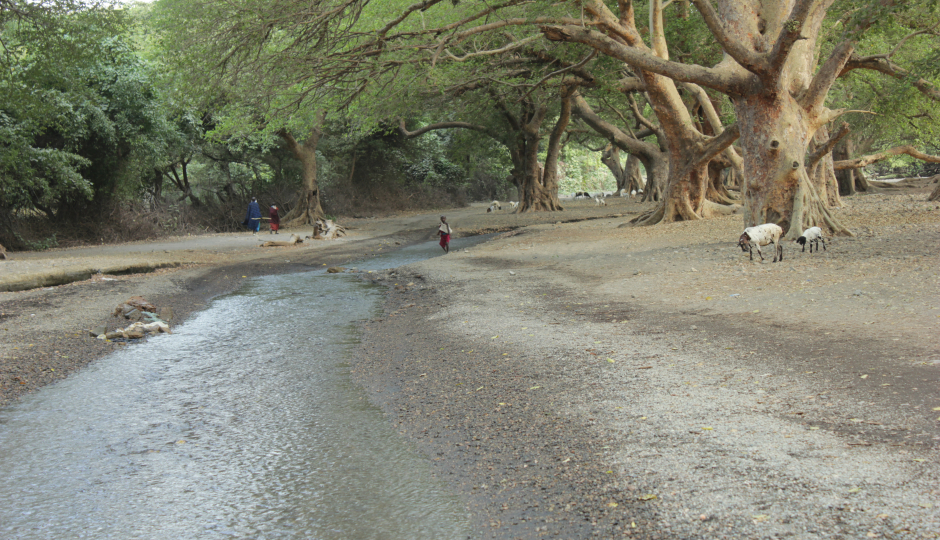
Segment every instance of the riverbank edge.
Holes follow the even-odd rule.
[[[351,370],[354,381],[365,389],[373,405],[380,408],[394,428],[434,465],[433,471],[466,503],[474,538],[572,538],[628,536],[638,523],[645,526],[658,521],[657,510],[636,500],[609,471],[610,443],[591,426],[558,417],[560,395],[519,391],[520,380],[537,380],[546,373],[567,377],[572,385],[580,383],[578,371],[562,375],[572,364],[565,354],[519,365],[518,360],[528,356],[525,348],[472,341],[428,324],[452,307],[451,297],[463,288],[459,278],[446,283],[408,268],[399,269],[362,277],[387,289],[380,315],[359,324],[360,342]],[[625,523],[622,516],[628,508],[636,522]],[[644,538],[669,538],[646,532]]]
[[[20,348],[16,358],[5,360],[4,368],[12,375],[10,384],[0,384],[0,409],[46,386],[66,378],[124,345],[95,339],[88,334],[89,327],[106,326],[109,331],[126,325],[127,320],[111,317],[110,311],[82,309],[87,297],[101,298],[115,295],[107,287],[130,286],[135,295],[141,295],[158,308],[172,308],[171,328],[185,323],[193,314],[202,310],[214,299],[237,290],[245,279],[265,276],[322,270],[330,266],[339,266],[361,258],[371,250],[380,246],[390,251],[387,240],[393,237],[399,244],[393,247],[398,249],[426,241],[427,230],[409,230],[357,239],[307,252],[286,249],[270,252],[260,252],[257,256],[231,263],[210,263],[174,265],[159,271],[124,275],[121,281],[101,281],[93,278],[40,289],[10,291],[0,304],[0,322],[8,323],[8,318],[50,317],[64,306],[82,321],[65,332],[38,332],[28,319],[4,325],[3,339],[10,342],[29,343],[29,348]],[[162,288],[153,286],[159,280],[169,280],[176,284],[174,293],[149,293]]]

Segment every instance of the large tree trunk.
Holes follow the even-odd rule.
[[[708,200],[709,182],[709,162],[737,139],[737,129],[729,130],[714,138],[705,137],[697,129],[672,80],[652,73],[641,71],[647,90],[647,94],[666,134],[669,163],[662,205],[638,217],[631,222],[640,225],[648,225],[678,221],[696,220],[732,212],[733,208]]]
[[[808,227],[821,226],[839,234],[850,234],[830,212],[826,200],[822,198],[804,166],[804,161],[809,144],[815,130],[807,112],[787,91],[770,96],[758,94],[738,98],[734,103],[741,130],[741,144],[744,151],[745,169],[750,172],[743,187],[745,227],[766,223],[775,223],[782,227],[788,238],[795,240]]]
[[[293,155],[301,162],[303,185],[299,191],[296,204],[284,218],[285,227],[294,227],[314,224],[316,220],[324,218],[324,213],[321,206],[316,153],[317,148],[322,132],[322,124],[325,118],[326,113],[324,110],[320,115],[307,138],[302,144],[295,140],[290,132],[283,130],[279,133]]]
[[[543,105],[532,105],[531,113],[523,127],[525,142],[525,164],[523,182],[518,212],[537,211],[559,211],[563,209],[558,198],[558,182],[557,175],[562,136],[570,120],[571,112],[571,96],[574,89],[562,88],[562,105],[559,117],[549,139],[544,170],[539,162],[538,153],[541,126],[548,109]]]

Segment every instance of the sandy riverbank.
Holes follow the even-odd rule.
[[[734,245],[741,228],[740,216],[648,228],[618,227],[644,206],[619,199],[606,208],[578,201],[559,214],[488,215],[478,206],[446,213],[459,234],[512,230],[489,243],[410,266],[378,279],[390,287],[385,316],[366,324],[354,376],[465,499],[481,537],[662,537],[921,537],[940,534],[940,428],[940,344],[936,339],[940,318],[940,211],[913,192],[859,196],[838,212],[858,237],[834,239],[826,253],[809,255],[788,244],[783,264],[751,263]],[[338,264],[433,236],[436,213],[349,222],[351,237],[340,242],[263,252],[252,245],[223,249],[167,248],[170,254],[206,257],[177,268],[0,295],[0,390],[4,401],[52,381],[118,346],[87,338],[84,329],[109,320],[112,307],[134,293],[175,309],[177,322],[246,277]],[[44,264],[57,264],[67,257],[50,253]]]

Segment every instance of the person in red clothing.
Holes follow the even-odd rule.
[[[440,236],[440,246],[444,249],[445,253],[449,253],[449,244],[451,237],[452,230],[449,224],[447,224],[445,216],[441,216],[441,224],[439,228],[438,233]]]
[[[272,205],[269,210],[271,234],[278,234],[279,226],[279,219],[278,210],[276,205]]]

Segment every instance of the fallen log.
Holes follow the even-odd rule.
[[[289,241],[268,241],[263,243],[260,247],[279,247],[290,246],[304,242],[297,234],[291,234]]]

